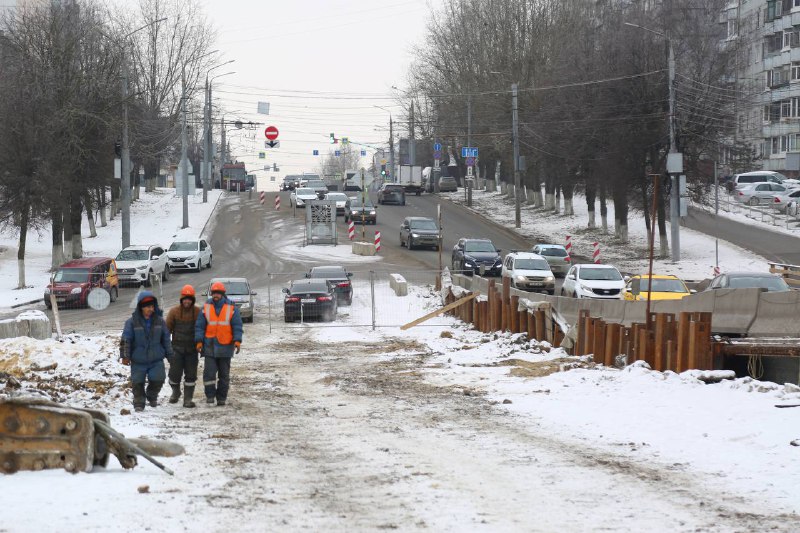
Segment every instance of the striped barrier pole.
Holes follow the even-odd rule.
[[[571,235],[566,235],[566,243],[565,247],[567,254],[567,261],[571,261],[572,243],[571,239]]]
[[[263,192],[260,192],[260,200],[259,200],[261,205],[264,205],[265,203],[265,192],[261,191]]]
[[[280,195],[278,194],[276,194],[275,199],[275,210],[280,210]]]
[[[718,266],[714,266],[713,270],[713,274],[715,277],[720,275],[721,271],[720,267]]]
[[[594,242],[593,245],[593,251],[592,258],[593,256],[593,261],[596,265],[601,263],[600,254],[600,247],[599,242]]]
[[[348,229],[348,234],[349,240],[353,241],[355,237],[355,228],[354,223],[352,220],[349,222]]]
[[[381,247],[381,235],[379,231],[376,231],[375,234],[374,241],[376,252],[380,251]]]

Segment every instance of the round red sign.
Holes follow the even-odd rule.
[[[277,139],[279,134],[279,132],[277,128],[273,126],[268,126],[265,130],[265,135],[267,139],[272,141]]]

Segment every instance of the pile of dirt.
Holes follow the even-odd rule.
[[[474,367],[487,367],[510,366],[513,368],[509,371],[509,376],[528,378],[544,377],[557,372],[568,370],[575,368],[591,368],[595,366],[593,363],[589,363],[577,357],[563,357],[554,359],[542,361],[529,361],[516,358],[512,358],[490,363],[468,365]]]

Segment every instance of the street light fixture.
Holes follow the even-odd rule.
[[[624,25],[637,28],[657,35],[665,39],[668,49],[669,117],[668,121],[670,146],[669,153],[674,158],[681,159],[677,155],[675,119],[675,82],[676,70],[674,50],[671,39],[668,34],[629,22],[623,22]],[[680,191],[678,175],[674,172],[670,172],[670,160],[668,159],[668,170],[671,185],[670,196],[670,224],[672,244],[672,262],[680,262]]]

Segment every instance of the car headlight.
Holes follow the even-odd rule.
[[[579,288],[584,291],[588,292],[592,292],[592,288],[583,284],[578,284]]]
[[[411,236],[411,237],[416,238],[420,237],[418,236],[420,235],[416,233],[412,233]]]
[[[50,294],[51,290],[50,287],[45,287],[44,292],[44,294]]]
[[[136,270],[144,270],[148,268],[148,265],[146,264],[142,265],[140,265],[135,267]]]
[[[546,282],[549,283],[554,281],[554,277],[552,276],[548,276],[544,278],[545,283]]]
[[[241,308],[244,309],[249,309],[250,307],[250,303],[248,302],[244,302],[241,304]]]
[[[81,293],[83,289],[81,287],[77,287],[70,290],[71,294],[79,294]]]
[[[527,281],[526,277],[521,275],[517,275],[516,277],[515,275],[515,281],[522,283],[526,281]]]
[[[375,215],[376,213],[375,209],[374,211],[373,209],[371,212],[370,210],[370,215]]]

